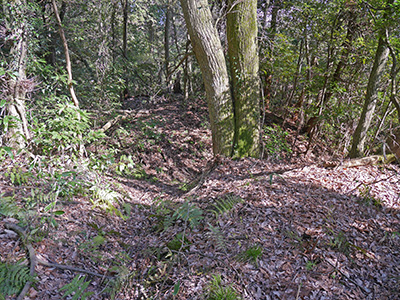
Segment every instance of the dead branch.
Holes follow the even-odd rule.
[[[121,122],[129,118],[132,118],[130,119],[134,120],[140,117],[147,116],[149,115],[149,111],[147,110],[140,110],[138,111],[124,111],[123,114],[121,114],[117,116],[111,120],[106,123],[100,130],[100,131],[105,132],[109,130],[113,127],[114,127]]]
[[[21,227],[13,223],[5,223],[5,228],[12,230],[20,236],[23,243],[28,250],[29,255],[30,267],[30,276],[34,276],[36,266],[39,264],[48,267],[61,269],[65,270],[69,270],[74,272],[83,273],[102,278],[112,279],[115,277],[104,275],[94,272],[88,270],[82,269],[67,265],[63,265],[46,261],[37,257],[36,253],[33,247],[29,241],[27,232]],[[18,296],[17,300],[22,300],[29,289],[33,281],[28,281]]]

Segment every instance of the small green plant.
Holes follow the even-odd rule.
[[[72,298],[68,298],[72,300],[76,300],[80,299],[83,300],[88,299],[89,296],[93,295],[93,292],[85,292],[90,283],[90,281],[85,281],[86,277],[86,276],[77,275],[74,278],[69,284],[67,284],[61,288],[60,287],[60,291],[65,291],[65,292],[62,297],[63,298],[73,295]]]
[[[178,219],[182,219],[183,221],[188,222],[191,228],[193,228],[197,226],[204,217],[203,216],[203,211],[194,204],[193,204],[188,201],[186,201],[174,212],[173,217],[174,218]]]
[[[329,246],[334,249],[336,249],[346,255],[347,255],[351,252],[350,251],[352,245],[348,240],[344,232],[340,231],[339,233],[335,234],[334,234],[329,243]],[[332,233],[334,232],[331,229]]]
[[[225,198],[220,198],[216,200],[214,206],[211,210],[215,215],[217,217],[220,215],[222,215],[227,212],[234,208],[237,204],[242,202],[245,200],[235,195],[229,194],[224,197]]]
[[[183,236],[183,233],[177,233],[171,241],[167,243],[167,247],[171,250],[178,251],[182,249],[183,250],[188,250],[191,243],[190,242],[186,237],[187,236]]]
[[[10,178],[11,183],[18,186],[28,183],[32,177],[32,173],[28,171],[23,171],[21,167],[17,166],[13,166],[13,167],[8,169],[7,172],[6,171],[4,175],[6,178]]]
[[[80,178],[78,172],[74,171],[62,171],[64,172],[55,171],[51,176],[50,180],[52,181],[52,190],[56,195],[67,199],[71,199],[72,197],[80,194],[84,194],[85,190],[86,182]]]
[[[13,148],[11,147],[6,146],[2,146],[1,148],[0,146],[0,162],[3,162],[7,157],[7,156],[11,158],[12,159],[14,159]]]
[[[125,156],[127,155],[122,155],[119,160],[115,167],[115,171],[118,175],[122,176],[127,175],[132,175],[136,173],[136,165],[131,155]]]
[[[11,196],[5,197],[3,192],[1,195],[0,193],[0,215],[7,216],[5,217],[19,216],[21,213],[21,208],[16,205],[16,203],[15,198]]]
[[[0,295],[10,296],[19,293],[28,281],[35,281],[35,278],[29,274],[30,271],[28,266],[20,262],[13,264],[6,263],[0,262]]]
[[[222,232],[218,226],[214,226],[210,224],[208,224],[208,227],[210,231],[205,234],[210,238],[215,241],[215,248],[218,250],[222,251],[226,251],[227,247],[227,241],[225,236]]]
[[[97,263],[101,263],[104,262],[105,258],[103,253],[101,250],[101,246],[105,245],[107,242],[107,238],[100,234],[98,234],[92,238],[84,242],[83,242],[79,245],[79,249],[92,260]]]
[[[97,183],[90,188],[91,196],[90,200],[94,206],[92,207],[97,207],[109,213],[113,213],[118,216],[124,219],[124,216],[116,206],[118,202],[119,203],[121,196],[119,193],[107,187],[103,187],[100,183]]]
[[[156,217],[158,220],[157,224],[154,227],[155,230],[160,231],[164,230],[168,228],[173,225],[176,221],[181,220],[187,224],[192,228],[198,226],[203,218],[203,211],[194,204],[187,201],[175,208],[173,208],[177,205],[168,201],[158,200],[155,204],[155,213],[149,216],[152,217]]]
[[[374,206],[379,208],[382,207],[382,203],[381,200],[374,197],[371,192],[371,187],[367,185],[362,185],[364,186],[359,189],[359,194],[361,198],[360,202],[363,203],[368,206],[372,204]]]
[[[219,274],[215,274],[217,275],[213,275],[213,277],[211,281],[208,286],[209,291],[207,292],[206,299],[211,300],[237,300],[241,299],[241,298],[236,291],[232,286],[233,285],[224,286],[222,283],[221,275]]]
[[[51,227],[55,228],[59,227],[55,217],[60,215],[64,214],[64,211],[56,209],[58,198],[57,193],[53,192],[46,193],[41,189],[31,189],[30,196],[23,199],[26,201],[25,208],[30,209],[35,209],[40,217],[40,225],[48,224],[48,229]],[[42,234],[46,234],[46,232],[41,232]],[[44,214],[40,214],[41,211]]]
[[[95,131],[91,130],[90,118],[90,114],[78,108],[73,104],[68,102],[64,104],[57,104],[54,109],[43,110],[44,117],[40,121],[35,118],[33,130],[35,134],[35,137],[33,141],[35,150],[46,155],[52,155],[58,153],[63,154],[61,155],[70,154],[79,155],[80,147],[84,140],[86,144],[105,137],[104,133],[100,131]]]
[[[306,265],[306,269],[309,271],[310,271],[318,264],[314,261],[309,261],[311,260],[307,261]]]
[[[265,149],[269,156],[278,159],[282,158],[284,153],[292,153],[292,149],[286,140],[286,136],[290,135],[279,126],[275,124],[275,127],[266,126],[264,129],[265,136],[264,145]]]
[[[254,263],[257,267],[258,265],[258,259],[262,256],[263,250],[263,248],[259,245],[253,245],[246,250],[239,254],[238,259],[241,261],[246,261]]]

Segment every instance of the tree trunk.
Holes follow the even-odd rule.
[[[10,51],[9,58],[9,73],[16,75],[9,76],[6,82],[7,88],[7,115],[12,118],[12,127],[10,124],[6,131],[6,136],[7,144],[16,150],[23,149],[26,145],[26,141],[30,140],[30,134],[28,129],[28,125],[26,117],[26,113],[25,102],[27,90],[32,83],[26,78],[26,73],[27,53],[28,41],[27,24],[26,24],[24,12],[26,8],[26,0],[18,0],[9,5],[11,5],[13,9],[11,9],[9,19],[12,30],[14,36],[19,37],[15,41]]]
[[[257,157],[260,155],[260,86],[258,73],[259,67],[258,51],[256,42],[257,36],[257,0],[244,0],[240,2],[233,0],[228,0],[227,28],[228,51],[232,84],[234,100],[235,124],[235,156],[242,157],[246,156]]]
[[[128,12],[128,0],[121,0],[121,2],[123,9],[123,39],[122,43],[123,57],[126,60],[128,60],[127,49],[127,42]],[[128,70],[127,63],[125,63],[124,66],[124,79],[125,83],[124,94],[127,94],[125,93],[126,91],[128,95],[129,93],[129,89]]]
[[[360,119],[357,127],[354,133],[353,138],[352,147],[349,156],[352,158],[358,157],[364,154],[365,143],[367,135],[367,132],[370,126],[373,117],[377,102],[378,98],[378,91],[380,80],[383,74],[384,69],[388,59],[389,53],[389,49],[386,42],[384,38],[386,35],[386,30],[383,30],[380,35],[377,49],[372,70],[371,71],[368,83],[365,101]]]
[[[59,31],[61,39],[63,44],[64,52],[66,60],[66,66],[68,77],[68,88],[71,95],[71,97],[75,106],[79,108],[79,102],[75,93],[73,85],[72,70],[70,58],[69,53],[68,45],[64,32],[61,19],[59,14],[58,11],[57,5],[55,0],[52,0],[52,3],[55,16],[59,27]]]
[[[200,67],[205,87],[209,111],[212,134],[213,146],[214,155],[219,154],[228,156],[232,155],[234,131],[234,124],[233,105],[231,95],[227,70],[222,46],[217,31],[212,22],[212,15],[207,0],[180,0],[188,30],[196,57]]]
[[[166,83],[167,89],[169,92],[170,88],[170,73],[169,69],[170,53],[170,43],[171,15],[171,9],[169,1],[168,0],[166,7],[165,18],[164,39],[165,62],[165,69]]]

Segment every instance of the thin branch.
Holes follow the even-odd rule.
[[[29,254],[30,264],[30,275],[33,276],[34,274],[36,265],[41,265],[52,268],[56,268],[65,270],[69,270],[75,272],[83,273],[98,277],[110,279],[114,279],[114,277],[101,274],[89,270],[73,267],[74,266],[65,265],[49,262],[37,257],[36,253],[33,247],[29,241],[27,237],[28,235],[26,231],[21,227],[13,223],[5,223],[5,228],[15,231],[21,238],[23,243],[28,250]],[[19,295],[17,300],[22,300],[29,289],[32,282],[28,281]]]

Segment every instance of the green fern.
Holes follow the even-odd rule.
[[[4,173],[4,175],[7,179],[9,177],[12,184],[18,186],[28,183],[32,176],[33,175],[29,172],[24,172],[20,166],[12,166],[14,167],[8,169],[7,172]]]
[[[245,201],[241,198],[237,196],[231,194],[227,194],[224,198],[217,199],[211,212],[213,212],[217,218],[220,215],[222,215],[227,212],[234,208],[237,204],[242,202]]]
[[[77,275],[74,278],[71,282],[71,283],[67,284],[61,288],[60,287],[60,291],[65,291],[64,295],[61,297],[63,298],[68,296],[72,294],[74,294],[71,300],[77,300],[79,299],[84,300],[86,299],[94,293],[92,292],[85,292],[85,289],[89,286],[90,282],[91,281],[85,281],[86,277],[86,276]]]
[[[109,213],[113,213],[118,216],[124,219],[124,216],[118,208],[116,208],[116,205],[121,197],[121,195],[117,192],[111,189],[100,186],[100,184],[94,184],[90,189],[92,196],[90,200],[92,203],[94,207],[99,207],[99,208],[104,210]]]
[[[29,274],[30,271],[28,265],[23,265],[19,262],[15,264],[4,263],[0,262],[0,294],[7,295],[11,295],[18,294],[22,289],[28,281],[34,281],[35,278]]]
[[[203,211],[195,205],[190,203],[187,201],[184,203],[174,212],[173,217],[177,219],[179,218],[185,221],[188,221],[191,227],[192,228],[193,228],[200,224],[200,222],[203,218]]]
[[[227,247],[227,242],[225,237],[218,226],[215,226],[215,227],[210,224],[208,224],[208,226],[210,230],[211,231],[207,233],[207,236],[214,240],[216,242],[215,245],[217,246],[215,246],[217,250],[226,251]]]
[[[16,216],[20,214],[21,209],[15,204],[15,200],[14,197],[4,197],[4,193],[3,193],[1,194],[0,195],[0,215],[3,215],[7,217]]]

